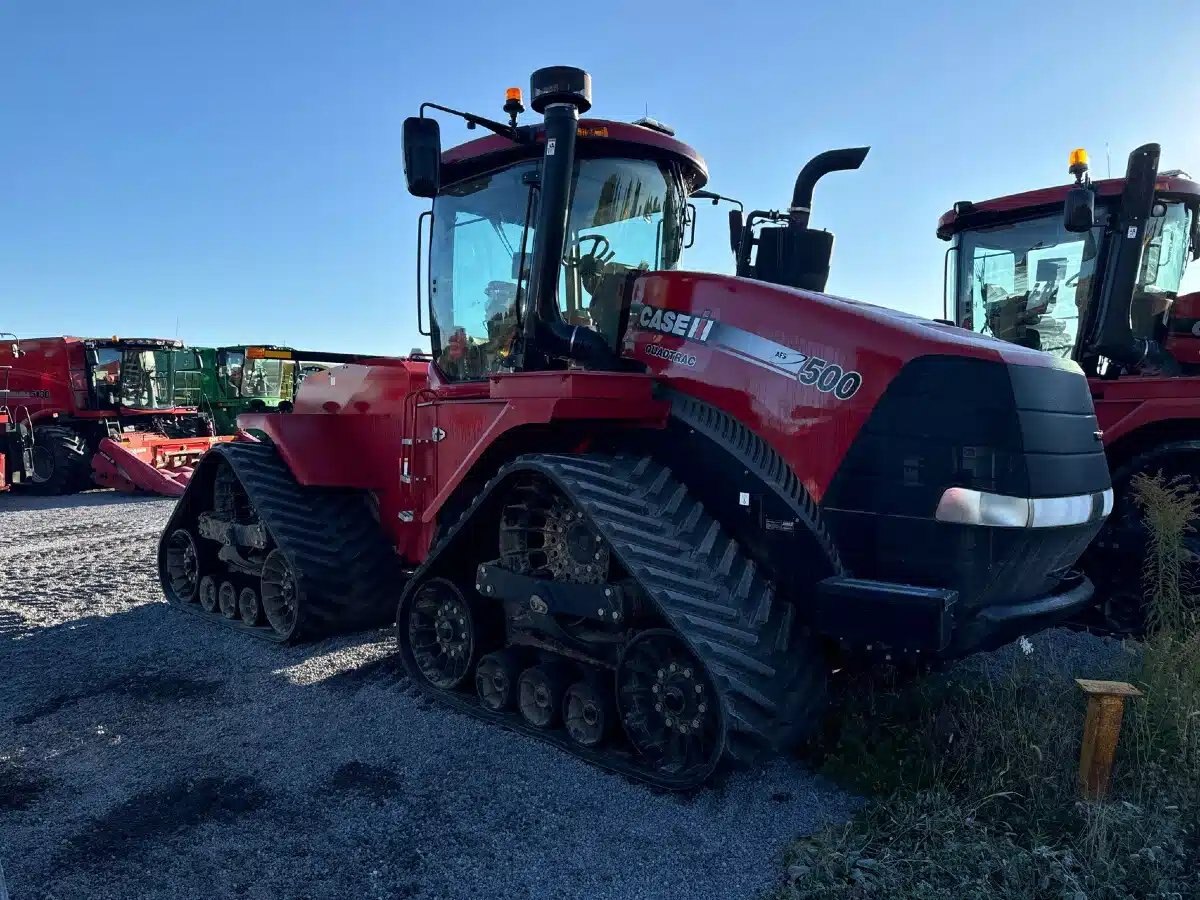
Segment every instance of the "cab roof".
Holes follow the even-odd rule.
[[[690,146],[660,131],[646,126],[609,120],[584,118],[579,121],[577,135],[579,142],[599,143],[608,154],[621,155],[623,151],[634,156],[671,159],[683,167],[690,191],[698,189],[708,182],[707,165],[701,156]],[[443,182],[452,183],[499,166],[541,155],[540,145],[545,141],[544,127],[539,124],[530,127],[534,137],[532,144],[519,144],[499,135],[488,135],[451,148],[442,152]]]
[[[963,228],[978,226],[992,221],[1011,217],[1014,213],[1039,211],[1044,208],[1060,206],[1065,202],[1068,191],[1077,185],[1065,184],[1052,187],[1019,193],[979,202],[960,202],[938,220],[937,234],[940,239],[949,240],[952,235]],[[1156,184],[1156,191],[1173,199],[1189,199],[1200,202],[1200,184],[1184,177],[1173,175],[1159,175]],[[1115,197],[1122,193],[1126,181],[1122,178],[1095,180],[1092,184],[1098,197]]]

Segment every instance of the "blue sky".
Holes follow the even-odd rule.
[[[873,149],[862,171],[833,176],[817,190],[813,222],[839,236],[830,291],[930,315],[940,315],[943,245],[933,235],[936,218],[952,203],[1065,181],[1068,150],[1086,145],[1101,177],[1108,143],[1115,175],[1132,147],[1153,139],[1164,145],[1163,165],[1200,173],[1200,92],[1191,73],[1200,39],[1200,3],[1190,0],[1091,3],[999,2],[979,4],[861,2],[540,4],[279,0],[8,0],[0,12],[0,329],[18,333],[177,334],[194,344],[270,341],[318,349],[402,352],[418,344],[413,300],[416,216],[425,206],[405,193],[400,152],[400,123],[426,99],[498,117],[505,86],[522,85],[540,64],[578,64],[593,74],[595,115],[622,120],[649,114],[674,126],[709,161],[712,188],[756,207],[785,206],[795,173],[812,154],[831,147],[870,144]],[[705,205],[688,268],[730,271],[723,211]],[[447,145],[469,137],[460,125],[446,121],[442,138]]]

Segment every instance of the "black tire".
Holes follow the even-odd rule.
[[[218,608],[218,590],[216,580],[210,575],[205,575],[200,580],[197,595],[198,600],[202,609],[208,613],[216,612]]]
[[[168,575],[167,588],[178,603],[194,603],[199,597],[199,586],[201,582],[201,557],[193,535],[186,529],[179,528],[173,531],[168,539],[166,568]]]
[[[476,669],[476,687],[480,702],[484,707],[494,712],[506,711],[515,708],[517,700],[517,685],[521,672],[520,656],[514,648],[491,653],[482,657]]]
[[[569,673],[564,666],[553,663],[546,663],[525,670],[520,677],[517,690],[518,708],[523,719],[532,727],[545,730],[557,727],[561,720],[565,694],[569,683]]]
[[[265,617],[279,639],[290,640],[299,632],[303,606],[305,598],[287,556],[280,549],[274,549],[266,558],[262,571],[260,596]]]
[[[232,620],[239,617],[238,591],[232,581],[223,581],[220,585],[218,591],[218,605],[221,615],[226,619]]]
[[[262,624],[263,618],[262,605],[257,591],[251,587],[243,587],[238,595],[238,612],[243,623],[250,626],[257,626]]]
[[[41,426],[34,429],[32,454],[33,458],[33,470],[21,484],[22,488],[30,494],[49,496],[76,493],[91,484],[90,454],[85,439],[71,428],[59,426]]]

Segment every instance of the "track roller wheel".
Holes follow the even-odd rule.
[[[204,611],[211,613],[216,611],[218,607],[218,592],[216,580],[211,576],[205,576],[200,579],[198,592],[200,604]]]
[[[199,557],[194,537],[188,529],[180,528],[172,532],[168,540],[166,555],[166,566],[170,590],[178,602],[188,603],[196,601],[200,584]]]
[[[238,591],[231,581],[223,581],[218,590],[218,604],[222,616],[227,619],[234,619],[238,617]]]
[[[510,710],[516,706],[517,696],[517,686],[521,670],[521,664],[517,654],[512,649],[490,653],[482,657],[476,670],[475,681],[480,702],[485,708],[496,712]]]
[[[261,596],[263,611],[268,622],[276,633],[286,640],[296,632],[300,602],[300,595],[296,579],[287,559],[279,549],[275,549],[269,554],[264,562],[261,578]]]
[[[592,681],[583,680],[574,683],[567,689],[563,705],[563,716],[568,734],[577,743],[586,747],[595,747],[603,742],[609,731],[614,717],[611,696]]]
[[[258,626],[263,620],[262,607],[258,593],[251,587],[245,587],[238,593],[238,612],[243,623],[250,626]]]
[[[679,775],[711,765],[724,749],[724,734],[720,700],[702,665],[678,635],[669,629],[651,629],[638,634],[625,648],[617,673],[617,700],[626,731],[635,748],[661,773]]]
[[[548,729],[555,727],[559,722],[562,709],[564,696],[569,680],[568,675],[560,667],[553,664],[543,664],[526,669],[521,675],[518,684],[518,708],[525,721],[535,728]]]
[[[470,605],[456,585],[448,580],[436,577],[419,588],[410,605],[405,629],[412,655],[421,674],[432,686],[443,690],[455,689],[468,680],[474,664],[476,648],[475,622]]]

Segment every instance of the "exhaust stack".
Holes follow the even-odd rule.
[[[789,226],[806,229],[809,222],[814,188],[820,179],[831,172],[856,170],[861,167],[869,151],[870,147],[860,147],[830,150],[822,153],[812,159],[802,168],[795,182],[791,206],[788,212]]]
[[[824,292],[827,283],[835,236],[828,231],[809,229],[813,192],[818,181],[830,172],[856,170],[861,166],[869,151],[869,147],[834,149],[817,155],[803,167],[796,179],[790,207],[785,215],[775,211],[754,211],[747,217],[737,256],[737,275],[758,280],[816,292]],[[781,225],[763,227],[756,237],[752,231],[756,221],[777,222]],[[755,246],[758,250],[752,263],[750,257]]]

